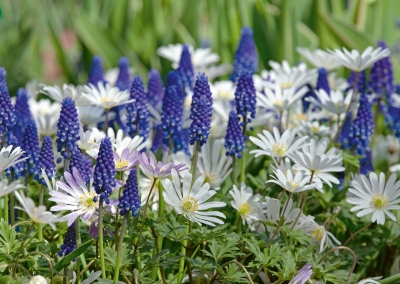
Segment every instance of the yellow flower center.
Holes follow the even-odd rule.
[[[311,130],[314,134],[318,132],[319,130],[319,126],[313,125],[311,125]]]
[[[96,194],[97,193],[91,192],[93,193],[88,193],[80,196],[80,198],[82,206],[83,207],[86,209],[94,209],[92,208],[96,207],[96,202],[93,200]]]
[[[324,231],[323,227],[319,227],[314,229],[311,231],[312,236],[318,241],[321,241],[324,235]]]
[[[375,194],[372,198],[371,202],[373,207],[376,209],[381,209],[385,207],[387,203],[387,198],[380,194]]]
[[[288,180],[288,181],[291,185],[292,190],[295,190],[293,189],[297,187],[301,185],[300,184],[298,181],[292,180]]]
[[[127,160],[117,160],[116,162],[115,160],[115,165],[116,169],[121,169],[128,166],[129,165],[129,161]]]
[[[252,205],[251,207],[250,203],[246,202],[244,203],[239,206],[239,210],[238,210],[241,216],[242,215],[246,215],[251,213],[252,211]]]
[[[218,92],[218,96],[221,98],[225,99],[229,99],[231,96],[231,92],[224,90],[219,90]]]
[[[289,88],[294,86],[294,82],[288,81],[286,82],[282,82],[280,85],[282,89],[284,89]]]
[[[114,102],[114,98],[110,98],[106,97],[107,98],[101,98],[100,102],[102,103],[113,102]]]
[[[192,213],[196,211],[197,210],[199,206],[197,200],[191,196],[186,196],[188,197],[183,198],[181,202],[182,204],[183,210],[188,213]]]
[[[215,174],[216,173],[202,173],[205,175],[205,179],[204,183],[208,183],[212,184],[215,180],[216,179]]]
[[[287,149],[286,145],[282,143],[277,143],[273,145],[272,150],[275,155],[278,155],[282,157],[285,156]]]
[[[285,100],[276,100],[274,103],[274,105],[282,107],[281,106],[283,105],[284,101]]]

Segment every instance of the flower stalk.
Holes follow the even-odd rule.
[[[98,225],[98,231],[99,243],[100,259],[102,275],[103,278],[106,278],[105,265],[104,249],[103,230],[103,198],[100,198],[99,208]]]
[[[122,224],[120,233],[119,237],[117,253],[116,264],[114,275],[114,279],[113,283],[116,284],[118,280],[121,263],[121,258],[120,256],[122,251],[123,241],[126,229],[127,223],[129,216],[129,214],[125,214],[124,217]]]

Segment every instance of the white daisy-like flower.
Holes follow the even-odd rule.
[[[233,109],[232,101],[224,100],[217,100],[213,102],[213,113],[211,119],[211,124],[210,137],[214,138],[216,139],[225,137],[226,133],[226,129],[228,124],[230,111]]]
[[[98,155],[99,147],[100,149],[101,140],[106,137],[106,134],[102,131],[98,129],[94,126],[91,130],[87,130],[84,134],[84,137],[82,134],[84,133],[81,133],[80,140],[78,143],[79,147],[84,151],[91,157],[96,159]],[[85,150],[85,148],[89,147],[90,145],[90,149]]]
[[[67,171],[63,174],[66,182],[56,181],[57,188],[63,191],[58,191],[50,190],[49,193],[52,197],[48,199],[58,204],[50,208],[51,211],[61,211],[68,210],[70,213],[61,218],[67,221],[68,226],[72,225],[75,220],[81,215],[83,219],[87,220],[92,217],[99,205],[99,203],[94,201],[94,199],[97,195],[93,188],[88,189],[88,188],[85,182],[82,178],[78,170],[74,167],[72,170],[72,174]]]
[[[300,137],[295,140],[295,137],[297,133],[297,129],[288,129],[281,135],[276,127],[274,127],[273,130],[274,137],[270,132],[266,130],[262,131],[264,135],[258,133],[258,138],[251,136],[250,140],[259,147],[262,149],[252,150],[249,154],[255,154],[255,158],[261,155],[265,155],[273,157],[280,158],[284,157],[297,150],[301,147],[308,138],[307,136]]]
[[[112,68],[107,70],[104,75],[104,78],[107,83],[114,87],[118,79],[118,78],[120,71],[119,67],[115,67],[117,68]],[[133,78],[132,76],[134,75],[135,71],[135,69],[131,67],[129,67],[128,71],[130,75],[131,78]]]
[[[315,189],[317,185],[311,181],[310,182],[310,177],[301,171],[294,172],[292,169],[288,169],[284,172],[279,169],[274,170],[274,175],[272,180],[267,181],[267,183],[273,183],[277,184],[289,192],[294,193],[298,193],[303,191]]]
[[[169,179],[163,179],[162,182],[165,190],[163,194],[166,203],[172,206],[178,214],[181,214],[191,221],[197,223],[201,226],[203,224],[214,226],[216,224],[223,224],[224,222],[216,217],[225,218],[224,214],[218,211],[203,211],[212,208],[224,207],[226,203],[218,201],[213,201],[207,202],[210,198],[216,194],[216,191],[210,189],[209,183],[204,183],[205,176],[201,176],[196,179],[192,186],[192,175],[189,173],[184,173],[183,180],[182,188],[180,178],[176,170],[171,169],[172,181]]]
[[[224,80],[226,81],[219,81],[215,82],[212,84],[210,84],[210,89],[212,93],[213,99],[214,100],[227,100],[231,101],[235,99],[235,95],[234,95],[236,87],[234,83],[233,82],[229,80]]]
[[[274,198],[266,197],[266,203],[267,211],[265,216],[268,221],[272,223],[278,224],[280,222],[282,215],[284,218],[284,224],[292,224],[297,218],[300,213],[300,208],[293,208],[292,210],[293,204],[293,200],[291,199],[287,200],[285,204],[284,203],[281,212],[281,201]],[[271,226],[267,226],[268,233],[271,233],[275,231],[275,228]],[[283,210],[286,206],[286,209],[283,213]]]
[[[46,279],[46,278],[42,277],[44,276],[38,275],[36,275],[31,278],[30,278],[29,282],[26,283],[31,284],[46,284],[48,283]]]
[[[108,128],[107,132],[107,136],[110,137],[114,148],[115,152],[121,155],[123,150],[127,147],[129,149],[129,153],[136,151],[134,150],[139,151],[143,149],[147,146],[147,142],[143,142],[144,138],[140,136],[137,135],[133,137],[125,136],[123,130],[119,129],[115,134],[115,132],[112,128]]]
[[[129,100],[130,95],[128,91],[121,91],[116,87],[112,87],[107,83],[104,87],[104,83],[99,82],[96,88],[93,84],[89,84],[89,86],[84,86],[83,91],[90,103],[89,105],[100,106],[106,110],[108,110],[116,106],[117,106],[134,102],[134,100]]]
[[[52,102],[48,99],[44,99],[37,101],[30,99],[28,102],[31,113],[35,121],[37,126],[38,132],[41,136],[55,134],[57,131],[57,121],[58,123],[61,108],[61,104],[57,102]]]
[[[16,180],[10,183],[8,183],[8,179],[4,179],[0,181],[0,198],[1,198],[19,189],[25,188],[26,187],[22,185],[19,180]]]
[[[360,72],[366,69],[371,66],[377,61],[383,58],[390,56],[390,52],[389,48],[383,49],[379,47],[375,49],[371,46],[370,46],[365,49],[365,51],[361,54],[356,50],[349,51],[343,47],[343,51],[336,49],[335,51],[329,50],[327,51],[337,58],[345,67],[356,72]]]
[[[320,184],[323,182],[327,184],[332,188],[332,183],[336,184],[340,183],[338,179],[331,174],[333,172],[341,172],[346,169],[342,166],[342,159],[341,155],[337,153],[335,148],[331,148],[328,152],[325,153],[329,143],[328,139],[322,139],[318,141],[315,138],[310,140],[310,143],[302,147],[302,152],[298,151],[289,155],[290,158],[295,162],[294,169],[296,170],[305,171],[307,175],[313,176],[313,182]]]
[[[273,61],[268,61],[273,70],[269,73],[271,77],[271,79],[274,83],[270,83],[271,86],[275,85],[279,85],[282,89],[289,88],[293,88],[297,89],[309,83],[314,85],[317,79],[318,74],[316,69],[307,69],[307,65],[301,62],[298,66],[291,67],[285,59],[281,64],[277,62]],[[268,82],[265,83],[268,85]]]
[[[199,175],[205,175],[205,180],[210,184],[211,188],[218,190],[220,186],[225,180],[232,171],[231,166],[232,162],[231,158],[225,155],[224,148],[224,139],[218,139],[213,142],[211,147],[211,139],[203,146],[200,154],[197,166]]]
[[[338,78],[338,74],[335,72],[330,72],[328,75],[328,83],[331,90],[342,91],[344,91],[351,86],[349,84],[348,82],[345,78],[339,77]]]
[[[261,202],[261,196],[258,194],[253,195],[253,190],[249,187],[243,182],[242,182],[240,187],[240,191],[234,184],[232,190],[229,191],[229,194],[233,197],[233,201],[231,201],[231,205],[234,209],[238,211],[242,219],[243,225],[244,225],[246,221],[249,226],[253,227],[255,221],[262,220],[264,219],[264,213],[266,204]]]
[[[322,124],[321,125],[319,121],[301,121],[300,119],[299,124],[299,131],[308,135],[312,137],[315,135],[323,136],[327,136],[331,134],[332,132],[331,128],[327,126]]]
[[[101,122],[104,122],[105,118],[105,114],[103,108],[99,106],[88,106],[84,107],[78,107],[78,114],[80,122],[84,125],[96,125]],[[115,113],[111,112],[108,117],[109,121],[115,118]]]
[[[22,156],[25,152],[19,147],[15,147],[12,145],[7,146],[9,147],[5,147],[1,149],[0,154],[0,172],[1,172],[10,167],[16,164],[29,158],[30,157],[21,158]]]
[[[379,284],[380,282],[374,280],[377,280],[382,279],[382,276],[377,277],[369,278],[361,280],[358,282],[356,283],[359,284]]]
[[[341,243],[335,238],[333,234],[326,230],[324,226],[319,225],[314,219],[314,216],[304,216],[304,215],[299,218],[299,222],[296,224],[296,228],[303,229],[305,234],[311,237],[319,244],[320,248],[319,252],[322,253],[326,249],[330,247],[335,247],[335,244],[340,245]]]
[[[25,197],[24,193],[22,191],[20,192],[17,191],[14,193],[22,207],[15,206],[15,209],[16,208],[25,212],[26,212],[29,217],[32,221],[33,222],[39,224],[48,224],[55,230],[56,228],[54,224],[55,223],[63,221],[57,216],[48,211],[46,211],[46,207],[43,205],[38,206],[40,207],[36,207],[35,204],[31,198]]]
[[[396,153],[400,150],[400,141],[397,137],[392,135],[388,135],[386,138],[386,143],[388,152],[392,155]]]
[[[342,64],[340,60],[339,60],[334,56],[325,51],[319,49],[311,50],[307,48],[302,47],[298,47],[297,46],[296,51],[308,60],[314,67],[319,68],[324,68],[329,71],[336,69],[342,66]]]
[[[323,109],[331,113],[338,115],[346,113],[347,110],[351,102],[352,96],[352,90],[350,91],[344,96],[342,91],[337,91],[331,90],[330,94],[327,94],[325,90],[321,89],[315,91],[318,100],[312,97],[305,98],[314,105]],[[349,112],[355,109],[356,105],[354,102],[351,106]]]
[[[355,195],[354,197],[349,197],[345,200],[351,204],[355,205],[351,210],[352,212],[362,210],[356,214],[359,218],[366,215],[372,213],[372,222],[376,222],[383,225],[385,222],[385,216],[387,216],[394,221],[396,221],[396,216],[389,210],[396,210],[400,209],[399,201],[400,203],[400,181],[396,182],[397,176],[394,172],[385,184],[385,174],[380,172],[379,180],[376,173],[372,172],[369,175],[369,179],[364,175],[360,175],[360,177],[351,181],[351,188],[349,188],[349,192]]]
[[[87,96],[83,91],[82,87],[80,86],[75,87],[74,85],[63,84],[63,89],[56,85],[52,86],[48,86],[44,85],[42,90],[41,93],[46,95],[48,96],[55,101],[60,103],[64,100],[63,99],[68,97],[73,99],[75,101],[75,105],[78,106],[87,106],[91,104]]]
[[[308,89],[305,85],[302,88],[298,89],[294,87],[281,88],[280,84],[275,84],[273,89],[267,88],[264,89],[264,94],[257,92],[257,105],[264,108],[278,112],[281,112],[290,108],[294,103],[300,99],[307,93]]]
[[[95,141],[92,136],[92,131],[88,130],[87,129],[84,133],[82,126],[80,129],[80,139],[77,143],[80,149],[85,152],[92,149],[97,148],[99,147],[97,143]]]

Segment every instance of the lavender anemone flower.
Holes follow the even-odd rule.
[[[310,264],[306,264],[296,275],[289,283],[290,284],[303,284],[311,277],[312,273],[312,265]]]
[[[132,168],[138,164],[139,164],[139,152],[135,150],[130,155],[130,150],[127,148],[125,148],[120,155],[116,152],[113,153],[114,157],[115,167],[116,171],[124,171],[132,169]]]
[[[141,153],[139,157],[140,164],[141,168],[146,176],[151,177],[155,179],[163,179],[167,177],[171,174],[171,170],[174,169],[178,172],[182,171],[186,169],[187,169],[185,164],[180,164],[174,165],[174,163],[173,162],[165,164],[159,161],[157,162],[153,156],[148,156],[144,153]]]

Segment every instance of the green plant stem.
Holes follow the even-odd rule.
[[[2,148],[7,146],[5,145],[7,144],[6,141],[6,133],[7,132],[3,131],[2,136]]]
[[[15,204],[14,199],[14,192],[12,192],[9,194],[10,202],[10,211],[11,225],[14,225],[15,221],[15,213],[14,208]],[[14,169],[11,169],[10,178],[10,183],[14,181],[14,177],[15,177],[14,173]]]
[[[118,206],[116,210],[115,223],[115,231],[116,229],[115,238],[115,249],[117,252],[118,242],[118,224],[119,214],[119,210]],[[118,200],[119,200],[121,195],[123,186],[119,188],[118,196]],[[124,172],[122,170],[120,173],[120,179],[123,183],[123,176]]]
[[[161,182],[159,181],[158,180],[159,198],[159,204],[158,217],[163,216],[163,215],[166,210],[166,204],[164,199],[163,194],[164,189]],[[156,247],[159,254],[162,250],[163,242],[163,237],[159,235],[157,237],[157,242]],[[161,265],[160,265],[159,269],[162,276],[165,278],[164,272]]]
[[[103,131],[107,133],[108,123],[109,111],[111,110],[107,109],[105,111],[105,119],[103,127]]]
[[[21,243],[21,245],[19,249],[19,251],[16,257],[15,264],[15,268],[13,272],[13,277],[15,277],[17,266],[18,268],[19,263],[19,259],[22,254],[22,250],[24,247],[24,245],[29,236],[33,229],[35,223],[32,222],[31,225],[28,230],[26,234]]]
[[[232,179],[232,183],[233,185],[237,185],[236,182],[237,184],[236,171],[236,155],[233,155],[232,158],[232,171],[231,175]]]
[[[193,184],[196,178],[197,164],[198,160],[198,156],[200,148],[200,142],[195,142],[194,146],[192,162],[191,167],[192,180],[192,184]]]
[[[245,160],[245,153],[243,153],[241,160],[241,170],[240,181],[241,183],[244,182],[245,178],[245,165],[246,167]],[[243,117],[243,124],[244,122],[242,133],[244,138],[245,137],[246,137],[247,119],[247,117]]]
[[[40,192],[39,206],[42,205],[43,205],[44,191],[44,185],[42,184],[41,183]],[[38,229],[38,237],[39,241],[43,241],[43,225],[41,224],[39,224]]]
[[[76,240],[76,247],[79,247],[81,243],[80,238],[80,232],[79,221],[80,217],[78,217],[75,221]],[[81,263],[80,262],[80,258],[77,258],[76,261],[76,272],[77,282],[75,282],[79,284],[82,283],[81,278],[80,267]]]
[[[7,223],[8,225],[9,219],[9,214],[8,210],[9,212],[8,199],[8,195],[5,195],[4,198],[4,219]]]
[[[398,274],[396,274],[387,278],[380,280],[378,280],[379,283],[384,284],[388,284],[399,283],[400,279],[400,273]]]
[[[296,224],[304,209],[307,199],[309,192],[309,190],[308,189],[302,201],[302,205],[300,209],[299,213],[296,218],[292,225],[291,230],[293,230]],[[313,179],[314,173],[313,171],[310,177],[309,184],[311,184]]]
[[[121,262],[121,257],[120,257],[122,250],[123,240],[125,233],[126,228],[128,219],[129,218],[129,214],[125,214],[122,224],[121,231],[120,231],[118,244],[117,255],[115,271],[114,276],[114,282],[112,283],[116,284],[118,280]]]
[[[106,278],[105,262],[104,251],[103,231],[103,200],[104,199],[100,198],[99,208],[98,225],[98,233],[99,241],[100,259],[102,275],[102,278]]]
[[[287,209],[288,204],[290,199],[292,195],[292,192],[290,192],[287,200],[285,204],[284,208],[280,217],[280,220],[277,227],[272,236],[269,240],[269,241],[267,245],[270,245],[277,234],[279,230],[279,228],[283,225],[284,221],[284,215]]]

